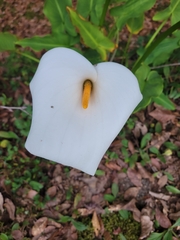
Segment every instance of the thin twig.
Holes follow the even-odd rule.
[[[167,64],[153,67],[150,68],[152,69],[156,69],[166,67],[175,66],[179,66],[180,64],[180,63],[173,63],[171,64]]]
[[[20,107],[6,106],[0,106],[0,108],[9,110],[11,112],[14,110],[20,110],[31,116],[31,114],[30,114],[24,109],[28,108],[25,106]]]

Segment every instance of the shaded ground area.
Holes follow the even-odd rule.
[[[5,59],[6,53],[1,53],[2,62],[0,68],[1,93],[0,100],[0,127],[0,229],[0,233],[10,234],[14,240],[27,239],[40,240],[65,239],[73,240],[78,239],[120,239],[120,232],[128,239],[145,239],[155,229],[160,232],[170,227],[180,216],[180,201],[178,189],[180,189],[180,163],[179,159],[180,153],[180,103],[179,99],[173,100],[176,105],[176,110],[172,112],[161,108],[157,105],[153,105],[131,117],[124,128],[111,145],[101,162],[95,176],[93,177],[71,168],[32,156],[24,148],[24,143],[30,127],[31,98],[28,85],[36,69],[36,64],[22,57],[11,54],[9,58]],[[31,4],[26,1],[1,1],[1,16],[0,25],[3,31],[10,31],[21,37],[28,37],[38,34],[43,35],[50,32],[50,27],[42,12],[43,2],[33,0]],[[171,75],[174,82],[179,82],[176,68],[174,68]],[[150,27],[145,28],[141,34],[148,34],[154,27],[147,18]],[[120,210],[128,210],[133,214],[128,216],[119,213]],[[12,131],[15,135],[8,136],[3,135],[2,131]],[[1,106],[12,106],[21,108],[15,111],[11,108],[7,108]],[[174,230],[178,239],[180,231],[176,226]],[[88,230],[81,231],[85,226],[89,226]],[[122,36],[126,40],[126,30]],[[172,78],[167,80],[172,83]],[[21,109],[26,105],[27,109]]]

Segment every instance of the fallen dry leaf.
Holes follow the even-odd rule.
[[[127,174],[132,183],[137,187],[141,187],[142,186],[141,181],[141,175],[134,169],[129,168],[127,172]]]
[[[57,191],[56,186],[53,186],[47,189],[46,194],[52,198],[56,195]]]
[[[130,202],[125,205],[124,205],[122,209],[128,210],[133,212],[133,216],[134,220],[137,220],[135,221],[140,222],[141,213],[140,212],[137,208],[136,205],[136,200],[134,199],[133,198]]]
[[[91,219],[92,224],[95,234],[96,237],[98,237],[100,233],[101,228],[99,220],[96,212],[95,211],[93,212],[92,221]]]
[[[32,228],[32,235],[35,236],[36,236],[42,233],[45,229],[47,225],[48,219],[47,217],[43,217],[37,220]]]
[[[23,237],[23,233],[19,230],[13,230],[11,234],[14,240],[22,240],[24,236]]]
[[[155,210],[156,215],[155,213],[156,217],[156,220],[159,222],[160,226],[166,229],[168,229],[171,225],[171,223],[168,217],[157,208]]]
[[[174,121],[176,117],[172,111],[161,108],[156,108],[156,109],[148,114],[158,121],[162,123],[167,123],[169,121],[175,122]]]
[[[128,188],[125,192],[124,195],[124,199],[127,200],[131,200],[132,198],[136,198],[137,195],[140,189],[140,187],[130,187],[132,188]]]
[[[159,188],[160,188],[164,187],[167,183],[168,180],[167,175],[165,175],[161,177],[160,178],[158,181]]]
[[[3,213],[4,209],[3,207],[4,199],[0,191],[0,209],[1,215]]]
[[[169,216],[169,218],[175,221],[179,218],[180,218],[180,211],[179,211],[175,213],[170,213]]]
[[[112,240],[110,233],[107,231],[105,231],[103,237],[104,235],[104,240]]]
[[[139,173],[142,177],[143,178],[148,178],[150,181],[151,182],[153,183],[154,181],[154,176],[153,178],[152,174],[149,173],[141,164],[142,163],[137,162],[136,165],[138,169]]]
[[[5,200],[4,206],[6,209],[9,215],[9,218],[12,220],[16,219],[15,218],[15,206],[11,200],[7,198]]]
[[[106,165],[110,170],[115,170],[120,171],[121,169],[122,168],[118,165],[117,164],[116,162],[112,161],[111,162],[107,162]]]
[[[144,215],[142,216],[141,217],[141,222],[140,220],[141,224],[141,234],[139,239],[144,239],[148,237],[153,230],[153,223],[150,218],[149,216]]]
[[[149,194],[154,197],[158,199],[161,199],[167,201],[171,198],[170,197],[169,195],[166,195],[162,193],[157,193],[150,191],[149,190]]]

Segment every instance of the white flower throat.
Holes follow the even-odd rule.
[[[83,89],[82,100],[82,107],[85,109],[89,108],[88,107],[88,105],[89,103],[92,90],[92,86],[93,86],[91,81],[90,80],[86,80],[83,85]]]

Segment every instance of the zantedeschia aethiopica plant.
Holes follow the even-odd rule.
[[[109,62],[100,63],[94,66],[85,58],[81,55],[73,50],[65,48],[56,48],[47,52],[42,58],[35,74],[30,84],[33,101],[33,115],[31,127],[25,146],[30,153],[59,163],[79,169],[89,174],[94,175],[99,163],[108,147],[122,128],[130,115],[142,98],[136,77],[125,67],[117,63]]]

